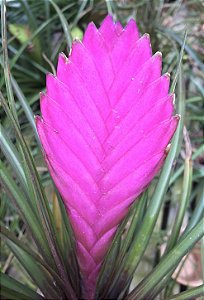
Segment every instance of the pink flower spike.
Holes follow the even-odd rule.
[[[161,75],[161,53],[152,54],[149,36],[145,35],[140,38],[136,23],[131,19],[124,29],[119,22],[115,24],[110,16],[107,16],[98,30],[92,22],[87,28],[84,35],[83,42],[75,41],[69,58],[63,54],[59,56],[57,76],[49,74],[46,81],[47,92],[41,95],[41,108],[42,118],[36,117],[37,128],[42,144],[49,170],[58,189],[61,194],[75,235],[77,246],[77,254],[83,285],[83,299],[94,299],[97,278],[105,256],[119,224],[122,220],[136,197],[140,195],[159,171],[167,154],[166,149],[177,127],[179,118],[172,115],[174,110],[173,103],[173,95],[169,94],[169,75]]]

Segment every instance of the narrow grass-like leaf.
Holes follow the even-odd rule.
[[[11,165],[19,181],[24,188],[25,191],[27,188],[27,184],[26,179],[21,163],[18,151],[17,150],[13,143],[11,142],[3,126],[0,126],[0,134],[1,148],[5,156]]]
[[[197,54],[193,51],[191,47],[187,45],[185,45],[185,50],[189,55],[197,64],[202,71],[204,71],[204,65],[200,59],[198,58]],[[174,32],[172,30],[166,29],[165,30],[164,28],[160,30],[166,33],[172,38],[181,46],[183,45],[183,42],[181,38]]]
[[[144,192],[143,194],[138,201],[135,208],[133,208],[133,215],[130,226],[129,225],[128,231],[126,235],[122,240],[121,243],[121,247],[117,263],[117,267],[119,267],[120,266],[125,255],[131,245],[132,241],[134,240],[134,236],[136,236],[138,228],[141,225],[144,214],[144,210],[146,206],[147,198],[147,192]]]
[[[166,255],[149,275],[137,286],[137,288],[132,291],[126,298],[126,300],[135,300],[133,299],[141,300],[148,299],[148,295],[151,294],[152,289],[158,284],[167,273],[175,269],[180,261],[186,254],[187,252],[191,250],[194,245],[204,236],[204,230],[203,225],[204,219],[202,219],[178,244]]]
[[[1,9],[1,16],[2,22],[1,20],[2,30],[2,42],[3,54],[3,58],[4,74],[7,91],[8,98],[9,102],[9,105],[11,109],[11,111],[18,125],[18,121],[15,104],[14,97],[10,81],[10,74],[8,53],[7,44],[7,33],[6,14],[6,4],[5,0],[2,0]]]
[[[18,187],[12,178],[8,171],[2,163],[1,166],[1,170],[0,177],[2,185],[5,189],[10,197],[14,202],[14,203],[19,209],[20,213],[22,216],[25,222],[28,226],[31,233],[39,248],[50,263],[52,262],[52,258],[49,247],[47,245],[45,235],[41,226],[40,227],[39,219],[29,202],[25,197],[25,196]]]
[[[65,290],[66,289],[64,283],[57,273],[51,268],[50,264],[48,264],[33,250],[27,246],[24,242],[20,240],[11,232],[6,228],[2,226],[1,225],[1,229],[0,233],[3,239],[8,240],[12,242],[29,255],[37,262],[49,272],[53,277],[56,282],[61,288]]]
[[[78,265],[75,253],[76,253],[74,235],[71,226],[67,217],[67,213],[66,211],[60,195],[56,191],[59,206],[61,214],[61,217],[63,232],[62,231],[63,236],[63,244],[62,255],[64,256],[64,260],[69,278],[72,285],[75,289],[77,296],[79,297],[81,291],[80,290],[80,286],[79,277],[80,279]]]
[[[175,295],[170,297],[168,300],[190,300],[199,299],[199,297],[204,296],[204,285],[201,285],[194,288],[191,288],[186,291]]]
[[[114,16],[112,6],[112,2],[107,0],[105,0],[107,8],[108,13],[109,15]],[[115,16],[114,19],[115,21]]]
[[[184,137],[186,145],[186,153],[184,171],[183,184],[183,188],[180,203],[173,227],[171,233],[170,237],[169,237],[165,251],[165,253],[166,253],[173,248],[178,238],[181,228],[186,209],[189,202],[190,195],[192,183],[192,170],[191,151],[192,153],[189,137],[186,129],[184,126]]]
[[[3,273],[0,274],[1,288],[1,297],[3,297],[3,299],[13,299],[17,300],[21,299],[32,300],[43,300],[44,298],[33,290],[31,289],[27,286],[22,284],[14,279]]]
[[[194,96],[196,97],[193,97],[186,99],[186,102],[190,104],[191,103],[193,103],[203,101],[203,97],[199,96]]]
[[[197,204],[194,211],[191,216],[190,220],[181,238],[185,236],[199,221],[202,217],[204,213],[204,180],[201,180],[200,185],[199,183],[199,188],[197,198]]]
[[[176,104],[176,109],[178,113],[182,116],[180,120],[180,128],[182,128],[182,130],[180,132],[179,142],[176,155],[176,159],[178,157],[181,147],[183,139],[183,132],[185,113],[186,109],[185,102],[185,96],[184,83],[183,76],[182,63],[181,61],[180,65],[177,70],[178,74],[178,81],[177,92],[179,101]]]
[[[52,277],[37,263],[35,259],[34,259],[28,254],[23,250],[20,248],[15,244],[13,242],[7,241],[8,246],[25,269],[28,273],[34,282],[40,289],[43,293],[46,298],[49,299],[58,299],[61,297],[59,289],[55,286]]]
[[[23,10],[24,10],[25,14],[27,17],[29,24],[31,28],[37,28],[37,25],[36,20],[33,14],[31,7],[29,6],[29,2],[26,0],[19,0],[20,3]]]
[[[193,214],[192,215],[189,223],[185,230],[179,239],[179,241],[182,241],[186,236],[199,222],[202,219],[204,210],[204,193],[203,184],[201,181],[200,188],[200,189],[198,197],[198,203]],[[167,293],[170,294],[173,288],[173,283],[168,286],[168,284],[174,271],[174,269],[166,274],[156,287],[152,289],[151,294],[151,298],[149,295],[149,300],[154,300],[156,296],[157,295],[161,292],[164,287],[165,287],[165,296],[163,297],[168,298]]]
[[[45,40],[47,45],[49,45],[49,49],[47,49],[47,53],[49,58],[50,56],[52,51],[51,48],[51,29],[49,25],[46,30],[46,36]],[[45,9],[46,20],[50,19],[50,3],[49,1],[45,1],[44,3]]]
[[[51,4],[52,4],[56,11],[59,17],[63,28],[66,41],[69,48],[70,49],[71,49],[72,43],[72,39],[68,24],[66,19],[62,12],[58,6],[53,0],[49,0]]]
[[[17,300],[22,299],[30,300],[32,299],[46,299],[44,298],[38,298],[38,294],[36,297],[37,298],[32,298],[30,297],[22,291],[22,292],[17,291],[12,289],[13,288],[9,288],[2,286],[1,289],[0,293],[1,297],[1,299]]]
[[[182,173],[184,170],[184,165],[181,165],[178,170],[175,171],[173,175],[172,173],[172,177],[171,177],[169,185],[171,186],[177,179]],[[201,145],[192,155],[192,160],[194,160],[203,153],[204,153],[204,145]]]
[[[72,28],[73,27],[77,24],[79,20],[84,14],[83,12],[88,2],[88,0],[84,0],[83,2],[82,0],[80,7],[77,12],[77,14],[72,24]]]
[[[52,195],[53,211],[53,215],[54,221],[56,225],[56,227],[57,235],[58,235],[61,248],[63,247],[63,235],[62,218],[61,213],[57,197],[55,193],[53,191]]]
[[[171,90],[172,93],[173,91],[174,93],[175,89],[177,83],[178,75],[180,74],[180,70],[181,66],[184,53],[184,51],[186,43],[187,35],[187,31],[185,31],[184,38],[181,50],[180,51],[179,60],[176,73],[174,79],[172,83]]]
[[[24,95],[18,84],[14,78],[14,77],[11,76],[11,82],[16,95],[21,105],[30,124],[36,139],[36,140],[40,146],[40,143],[36,128],[35,124],[34,117],[33,113]]]

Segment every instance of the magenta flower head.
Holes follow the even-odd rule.
[[[37,117],[37,127],[51,175],[63,199],[75,235],[77,246],[77,254],[83,285],[84,299],[93,299],[99,270],[118,226],[136,197],[140,195],[158,172],[166,156],[166,148],[175,131],[178,121],[178,117],[172,115],[174,109],[173,104],[173,95],[169,94],[169,74],[161,75],[162,58],[160,53],[152,54],[149,35],[140,36],[134,20],[130,20],[124,29],[119,22],[115,23],[109,15],[98,30],[92,22],[88,26],[84,35],[83,41],[74,41],[71,53],[68,59],[63,53],[59,56],[57,76],[48,74],[46,82],[46,93],[41,95],[41,106],[42,118]]]

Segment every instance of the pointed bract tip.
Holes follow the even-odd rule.
[[[40,95],[40,101],[46,97],[46,92],[41,92]]]
[[[39,93],[40,97],[41,100],[41,97],[45,97],[46,96],[46,92],[44,91],[42,91]]]
[[[169,79],[170,79],[170,75],[171,76],[169,72],[165,73],[164,76],[168,78]]]
[[[86,33],[87,32],[91,30],[94,30],[96,33],[98,30],[98,29],[93,21],[89,23],[85,31],[84,36]]]
[[[121,23],[118,19],[118,21],[116,21],[115,25],[118,26],[122,27]]]
[[[60,52],[59,55],[60,58],[67,59],[67,57],[64,52]]]
[[[100,30],[102,26],[103,27],[106,23],[110,23],[114,24],[113,18],[109,13],[104,19],[102,22],[100,27],[99,28]]]
[[[136,22],[134,18],[132,16],[128,22],[129,23],[134,23],[136,26]]]
[[[120,21],[117,21],[115,24],[115,30],[117,35],[119,36],[123,30],[123,26],[121,25]]]
[[[76,47],[77,45],[81,45],[84,46],[83,42],[79,39],[77,38],[75,38],[72,43],[72,47],[70,49],[69,56],[67,57],[70,57],[75,46]]]
[[[175,94],[173,93],[169,95],[172,97],[172,102],[174,106],[175,104]]]
[[[69,51],[68,57],[69,56],[70,57],[72,53],[72,46]],[[68,59],[64,62],[67,64],[68,63]]]
[[[40,96],[40,109],[43,116],[43,108],[44,104],[48,102],[48,98],[49,96],[45,93],[41,93]]]
[[[150,35],[148,33],[144,33],[146,34],[142,34],[144,35],[140,38],[144,38],[142,37],[149,39],[150,39]]]
[[[154,56],[157,56],[162,57],[162,52],[158,51],[157,51]]]
[[[137,27],[136,22],[132,17],[127,23],[124,29],[125,31],[128,27],[132,26]]]
[[[82,39],[82,43],[84,44],[89,43],[90,34],[93,35],[99,34],[98,33],[98,29],[94,23],[95,22],[90,22],[87,27],[85,31]]]
[[[57,78],[57,76],[49,72],[46,74],[46,83],[49,79],[50,78],[55,78],[53,79]]]
[[[175,119],[179,121],[181,119],[181,115],[180,114],[176,114],[174,117]]]
[[[34,115],[34,120],[37,127],[37,123],[42,122],[43,122],[43,117],[38,115]]]
[[[62,52],[60,53],[58,58],[64,60],[65,63],[68,63],[68,57]],[[70,50],[71,50],[71,49],[70,48]]]
[[[165,149],[165,154],[167,155],[169,152],[171,147],[171,143],[169,143]]]
[[[97,29],[94,22],[92,21],[88,24],[87,28],[92,27],[93,27]],[[86,28],[86,30],[87,30],[87,29]]]

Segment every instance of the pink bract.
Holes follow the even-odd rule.
[[[172,115],[174,109],[173,104],[173,95],[169,95],[169,75],[161,75],[162,58],[160,53],[152,54],[149,37],[146,33],[141,38],[134,20],[130,20],[124,29],[119,22],[115,24],[110,16],[107,16],[98,30],[92,22],[88,25],[82,42],[74,41],[69,59],[63,53],[59,56],[57,76],[48,74],[46,82],[47,93],[41,95],[41,106],[42,118],[36,118],[38,132],[43,146],[47,163],[53,179],[63,199],[75,235],[77,246],[77,256],[82,276],[84,299],[93,299],[99,270],[118,226],[126,214],[130,205],[144,190],[159,170],[166,156],[165,150],[177,127],[178,117]]]

